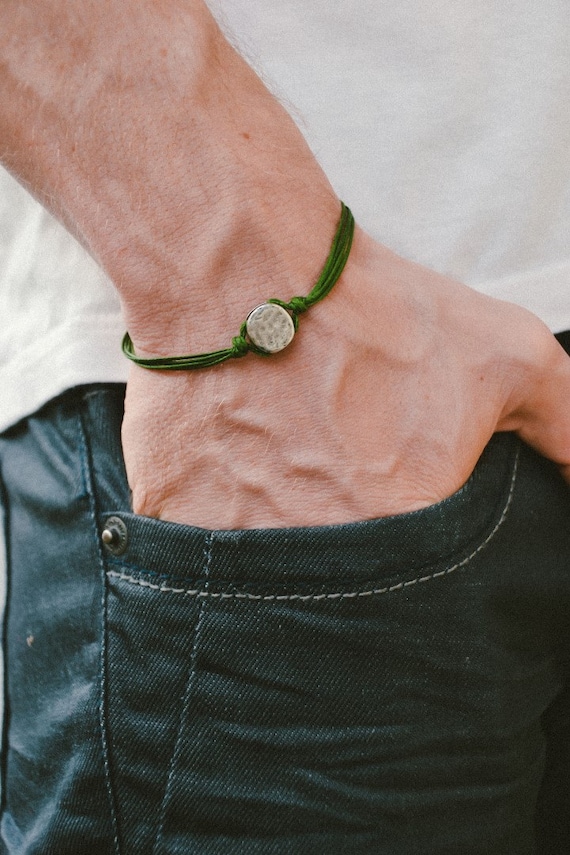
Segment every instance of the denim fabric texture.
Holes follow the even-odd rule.
[[[322,528],[239,531],[208,531],[132,515],[121,453],[122,388],[96,386],[72,390],[0,438],[0,472],[6,517],[9,579],[5,635],[7,716],[3,762],[3,799],[0,852],[21,855],[341,855],[563,855],[570,852],[570,493],[554,467],[507,434],[494,436],[466,485],[448,500],[419,511],[390,518]],[[100,538],[110,516],[121,519],[127,537],[120,550],[107,548]]]

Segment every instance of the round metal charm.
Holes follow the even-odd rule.
[[[287,347],[292,342],[295,332],[293,321],[289,313],[282,307],[276,304],[266,303],[255,308],[249,315],[246,322],[247,335],[254,344],[262,350],[268,353],[276,353]]]

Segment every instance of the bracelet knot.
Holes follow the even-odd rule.
[[[232,354],[235,358],[239,358],[247,355],[251,348],[249,343],[244,336],[241,334],[232,338]]]
[[[302,297],[296,296],[289,301],[288,306],[292,312],[296,315],[302,314],[304,312],[309,308],[306,298]]]

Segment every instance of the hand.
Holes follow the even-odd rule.
[[[338,215],[337,199],[291,118],[221,35],[203,0],[83,2],[80,10],[63,0],[0,3],[1,159],[68,226],[115,282],[123,302],[126,323],[137,350],[151,356],[225,347],[249,308],[269,296],[289,299],[303,282],[309,290],[326,257]],[[494,430],[514,430],[570,473],[570,362],[540,322],[520,309],[485,298],[464,287],[398,258],[359,232],[347,270],[330,295],[302,318],[298,339],[284,353],[266,360],[252,357],[193,374],[161,374],[133,368],[128,390],[123,446],[135,512],[208,527],[296,526],[343,522],[408,511],[440,500],[464,483]]]
[[[267,360],[251,355],[213,369],[169,374],[132,367],[123,433],[125,458],[135,512],[208,528],[237,528],[318,525],[354,521],[405,512],[432,504],[455,492],[467,479],[494,431],[513,430],[542,453],[556,461],[570,481],[570,360],[541,322],[523,309],[491,298],[397,257],[358,230],[345,274],[328,297],[302,318],[299,333],[289,349]]]

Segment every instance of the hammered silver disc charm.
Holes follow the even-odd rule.
[[[262,350],[268,353],[276,353],[287,347],[291,342],[295,333],[295,327],[291,316],[281,305],[266,303],[255,308],[248,316],[246,322],[246,328],[247,334],[252,343]]]

